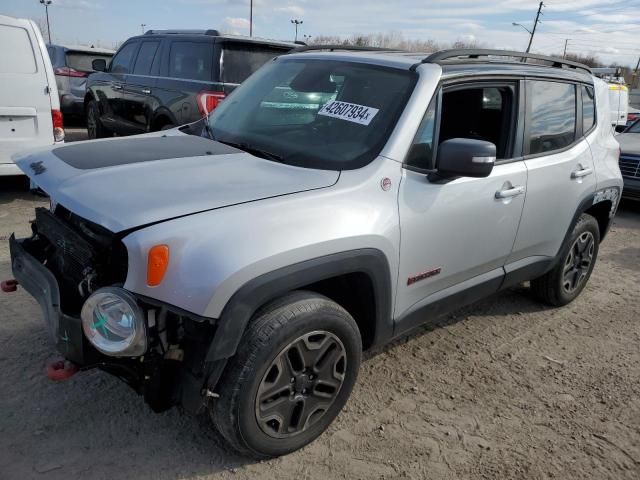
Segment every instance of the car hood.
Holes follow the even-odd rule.
[[[624,133],[616,136],[615,138],[620,145],[621,150],[622,154],[635,155],[640,155],[640,134],[636,133]]]
[[[337,182],[340,172],[295,167],[263,159],[214,141],[173,130],[167,133],[142,135],[135,137],[80,142],[36,151],[14,158],[18,166],[56,202],[83,218],[101,225],[115,233],[162,221],[218,208],[331,186]]]

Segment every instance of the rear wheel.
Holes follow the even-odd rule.
[[[243,453],[262,458],[283,455],[303,447],[315,439],[328,427],[347,401],[356,380],[361,358],[361,341],[358,328],[352,317],[341,307],[327,298],[308,292],[294,292],[268,306],[260,312],[244,334],[235,356],[230,362],[216,390],[220,397],[211,407],[210,411],[214,424],[232,447]]]
[[[596,261],[600,242],[599,226],[597,220],[591,215],[583,214],[578,220],[572,232],[561,249],[560,260],[555,268],[543,276],[531,282],[532,289],[537,298],[553,306],[560,306],[568,304],[576,298],[582,291],[589,279]]]
[[[98,104],[95,100],[90,100],[87,106],[86,111],[86,119],[88,138],[90,139],[105,138],[109,136],[109,132],[105,129],[100,120],[100,116]]]

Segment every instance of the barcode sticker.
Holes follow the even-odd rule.
[[[379,109],[351,103],[336,101],[330,101],[319,109],[318,115],[328,116],[351,122],[357,123],[365,126],[370,124],[379,111]]]

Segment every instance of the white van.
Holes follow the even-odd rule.
[[[26,19],[19,19],[0,15],[0,107],[0,176],[23,174],[12,161],[11,156],[28,148],[50,145],[64,141],[63,119],[61,114],[55,77],[42,35],[34,22]]]
[[[622,71],[620,67],[601,67],[592,69],[593,75],[601,79],[609,84],[609,90],[610,116],[612,126],[618,130],[626,127],[628,121],[629,99],[629,89],[625,84],[625,80]]]

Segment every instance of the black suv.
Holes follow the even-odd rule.
[[[298,45],[282,42],[219,34],[218,30],[150,30],[143,35],[131,38],[122,45],[106,69],[104,62],[95,62],[93,69],[100,71],[89,76],[84,100],[89,138],[100,138],[114,135],[129,135],[161,130],[196,121],[214,109],[220,101],[256,70],[273,57],[286,53]]]

